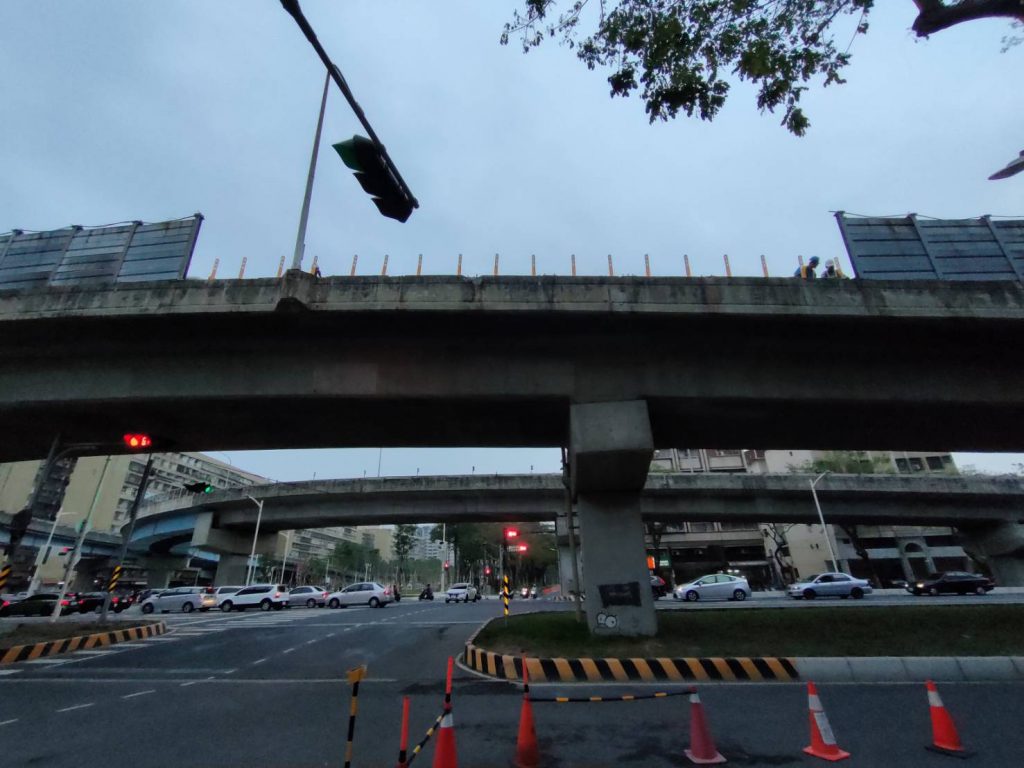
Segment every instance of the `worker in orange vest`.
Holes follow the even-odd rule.
[[[815,270],[819,263],[819,257],[813,255],[809,260],[807,265],[801,265],[794,273],[794,277],[798,277],[802,279],[815,279],[816,275]]]

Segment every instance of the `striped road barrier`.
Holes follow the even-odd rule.
[[[32,644],[14,646],[7,649],[0,649],[0,664],[7,664],[22,661],[28,661],[44,657],[113,645],[118,643],[143,639],[163,634],[167,631],[165,622],[160,622],[115,630]]]

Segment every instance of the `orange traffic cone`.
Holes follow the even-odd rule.
[[[939,752],[963,757],[968,756],[961,743],[951,716],[944,706],[934,683],[928,679],[926,686],[929,704],[933,736],[933,745],[926,748]]]
[[[432,766],[434,768],[457,768],[457,761],[455,737],[452,714],[451,698],[453,663],[453,658],[449,657],[448,661],[445,697],[443,715],[437,735],[437,739]]]
[[[515,764],[516,768],[539,768],[539,755],[532,709],[532,704],[529,698],[528,675],[525,657],[522,661],[523,677],[523,701],[518,733]]]
[[[690,693],[691,715],[690,740],[690,748],[685,750],[685,754],[690,761],[696,764],[716,764],[726,762],[726,758],[718,752],[713,742],[700,699],[696,689],[691,689]]]
[[[822,707],[814,682],[808,682],[808,698],[811,745],[802,749],[805,753],[825,760],[836,761],[850,757],[850,753],[842,750],[838,747],[826,714]]]

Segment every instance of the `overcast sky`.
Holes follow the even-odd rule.
[[[686,118],[650,126],[640,100],[609,99],[605,73],[587,71],[570,50],[551,42],[525,56],[517,44],[501,47],[497,38],[519,0],[416,3],[304,0],[302,6],[422,206],[405,225],[381,217],[329,145],[362,131],[350,109],[332,85],[307,237],[306,267],[315,254],[325,274],[348,274],[355,253],[360,274],[379,273],[386,253],[389,274],[413,273],[420,253],[427,273],[453,274],[460,253],[465,274],[490,274],[498,252],[503,274],[528,274],[533,253],[541,273],[568,274],[573,253],[580,274],[606,274],[609,253],[619,274],[642,274],[647,253],[656,275],[681,275],[687,253],[696,274],[723,275],[722,255],[728,253],[734,274],[759,274],[762,253],[773,276],[793,273],[799,254],[846,258],[832,211],[959,218],[983,215],[1024,215],[1024,175],[998,183],[985,180],[1024,148],[1020,79],[1024,45],[1001,54],[1001,38],[1012,30],[1002,21],[973,22],[918,42],[909,29],[916,11],[912,0],[878,3],[868,35],[855,40],[846,85],[808,91],[803,102],[812,124],[806,138],[795,138],[778,125],[780,116],[758,114],[751,89],[740,84],[714,124]],[[0,5],[0,231],[171,219],[201,211],[205,218],[189,274],[205,278],[218,258],[220,277],[235,277],[245,256],[247,277],[274,276],[282,255],[290,261],[323,79],[321,62],[277,0],[40,1]],[[557,450],[384,450],[381,474],[555,471]],[[379,450],[356,451],[230,453],[233,464],[276,479],[376,475]],[[993,471],[1010,469],[1022,456],[958,456],[958,462]]]

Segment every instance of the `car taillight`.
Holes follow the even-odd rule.
[[[2,607],[6,607],[10,605],[10,602],[6,600],[4,600],[2,604]]]
[[[327,597],[329,593],[326,591],[324,591],[322,596],[325,598]]]
[[[69,606],[70,606],[70,601],[66,600],[61,600],[60,603],[61,605],[66,607]]]
[[[384,589],[384,594],[387,595],[391,595],[392,593],[392,591],[390,587],[388,587]]]
[[[281,593],[280,592],[276,592],[274,596],[275,598],[279,598],[281,597]]]
[[[110,600],[113,604],[117,604],[119,600],[119,598],[118,597],[114,597]]]

